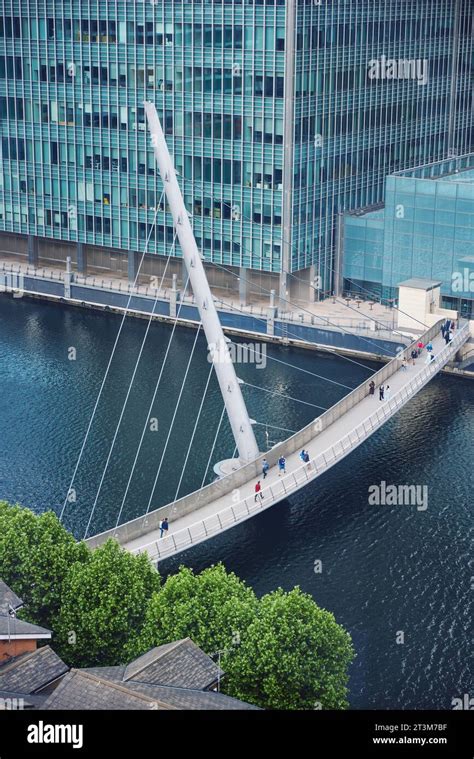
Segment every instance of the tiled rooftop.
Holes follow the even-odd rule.
[[[44,646],[32,652],[23,654],[14,658],[0,666],[0,690],[26,694],[34,694],[68,671],[68,667],[49,646]]]

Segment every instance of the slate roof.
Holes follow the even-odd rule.
[[[109,680],[113,682],[123,682],[123,675],[126,669],[126,665],[119,665],[117,666],[91,667],[92,668],[81,668],[81,672],[85,672],[96,676],[100,679],[105,679]]]
[[[214,692],[175,688],[132,682],[113,682],[84,670],[72,670],[63,679],[44,704],[43,708],[47,710],[158,710],[199,709],[254,709],[258,708],[221,694]]]
[[[259,710],[259,707],[240,701],[224,694],[213,691],[155,685],[150,685],[133,681],[128,681],[126,687],[147,694],[158,702],[166,703],[171,708],[189,710]]]
[[[154,710],[173,709],[174,707],[158,703],[148,695],[139,692],[135,692],[121,683],[113,682],[100,678],[95,675],[79,670],[72,669],[63,679],[44,704],[45,710]]]
[[[8,614],[9,605],[15,609],[17,609],[23,606],[23,600],[16,595],[6,584],[3,580],[0,580],[0,615],[4,615]]]
[[[126,668],[123,677],[124,682],[137,681],[152,684],[174,686],[199,690],[211,688],[223,674],[210,657],[206,654],[189,638],[177,641],[154,648],[133,661]]]
[[[44,637],[51,638],[52,632],[47,629],[5,614],[6,615],[0,615],[0,638],[5,637],[19,638],[24,637],[39,638]]]
[[[33,651],[17,656],[5,663],[0,665],[0,690],[20,693],[33,694],[42,689],[68,671],[68,667],[49,646],[44,646]]]
[[[39,708],[53,710],[180,710],[233,710],[258,708],[209,689],[223,673],[210,658],[188,638],[152,649],[127,665],[68,670],[67,666],[48,645],[14,658],[0,666],[0,698],[24,698],[25,708]],[[51,694],[37,694],[53,682],[56,686]]]

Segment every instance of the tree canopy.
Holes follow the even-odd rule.
[[[148,604],[153,593],[159,589],[160,578],[146,554],[135,556],[121,548],[115,540],[110,540],[90,553],[89,559],[86,563],[76,562],[70,567],[62,585],[61,606],[56,626],[56,634],[60,653],[71,666],[99,666],[123,664],[127,661],[127,649],[133,648],[144,621]]]
[[[83,667],[125,664],[156,646],[189,637],[210,656],[218,654],[225,674],[221,688],[227,694],[268,709],[342,709],[347,707],[348,668],[354,656],[350,635],[336,621],[332,613],[318,607],[313,598],[296,587],[288,592],[279,589],[258,599],[253,590],[220,563],[197,573],[183,566],[163,584],[147,554],[131,555],[112,539],[92,551],[85,543],[77,543],[52,511],[37,515],[27,509],[0,501],[0,576],[25,602],[24,618],[53,630],[53,647],[69,665]]]
[[[23,600],[26,608],[21,613],[25,619],[50,628],[54,625],[59,609],[63,582],[69,568],[75,562],[88,562],[90,551],[85,544],[76,542],[74,538],[63,526],[55,514],[50,511],[37,515],[28,509],[0,501],[0,576]]]
[[[258,601],[254,592],[233,573],[227,573],[223,565],[219,564],[208,568],[195,575],[192,569],[181,566],[178,572],[167,579],[159,593],[155,593],[151,599],[140,639],[133,653],[138,655],[154,646],[185,637],[189,637],[208,654],[214,653],[227,648],[242,635],[255,616]]]
[[[313,599],[297,587],[286,593],[281,588],[261,598],[255,618],[242,636],[240,645],[233,648],[223,660],[223,668],[226,672],[225,689],[228,694],[266,708],[275,709],[342,709],[347,707],[347,669],[354,656],[350,635],[336,622],[332,614],[318,607]]]
[[[155,646],[188,636],[208,654],[221,653],[221,664],[226,674],[221,688],[228,694],[265,708],[278,709],[341,709],[347,707],[347,669],[354,656],[350,635],[336,622],[332,614],[318,607],[311,596],[301,592],[298,586],[286,594],[281,588],[258,600],[251,588],[220,564],[195,575],[191,569],[182,566],[178,573],[168,578],[159,592],[151,597],[142,633],[130,655],[137,656]]]

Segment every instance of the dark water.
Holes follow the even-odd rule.
[[[353,708],[451,708],[452,699],[473,691],[471,656],[472,628],[469,605],[472,594],[472,484],[474,387],[468,380],[438,377],[358,450],[298,495],[217,538],[159,566],[164,574],[185,563],[199,570],[220,560],[262,594],[280,586],[288,590],[297,583],[351,632],[358,655],[351,671],[351,704]],[[119,317],[5,298],[0,298],[0,433],[0,497],[21,503],[38,511],[62,507],[120,322]],[[196,333],[177,329],[151,416],[158,420],[158,431],[147,429],[126,500],[122,500],[171,331],[166,325],[152,325],[98,498],[97,493],[147,322],[127,320],[75,481],[78,502],[66,505],[65,524],[80,538],[90,521],[89,535],[131,518],[174,499],[209,370],[204,339],[200,336],[164,457],[163,450]],[[270,346],[265,369],[240,363],[237,374],[247,381],[327,408],[369,375],[374,366],[363,367],[338,357]],[[200,422],[183,477],[180,495],[201,486],[223,406],[215,378],[211,380]],[[246,387],[244,391],[251,416],[257,421],[295,430],[319,413],[316,409]],[[422,512],[414,506],[374,506],[368,504],[368,487],[381,483],[428,485],[428,508]],[[224,423],[211,462],[233,454],[233,442],[229,426]],[[332,380],[334,385],[270,359],[291,363]],[[265,427],[257,427],[259,443],[265,445]],[[271,441],[287,435],[268,428]],[[161,462],[161,468],[153,498],[150,493]],[[322,561],[322,573],[313,571],[317,560]]]

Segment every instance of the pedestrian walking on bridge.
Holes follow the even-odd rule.
[[[261,491],[261,485],[260,481],[258,481],[255,486],[255,497],[254,499],[256,503],[259,497],[262,501],[264,497]]]
[[[169,525],[167,517],[164,517],[164,519],[160,521],[159,525],[160,531],[160,538],[162,538],[164,533],[168,533]]]

